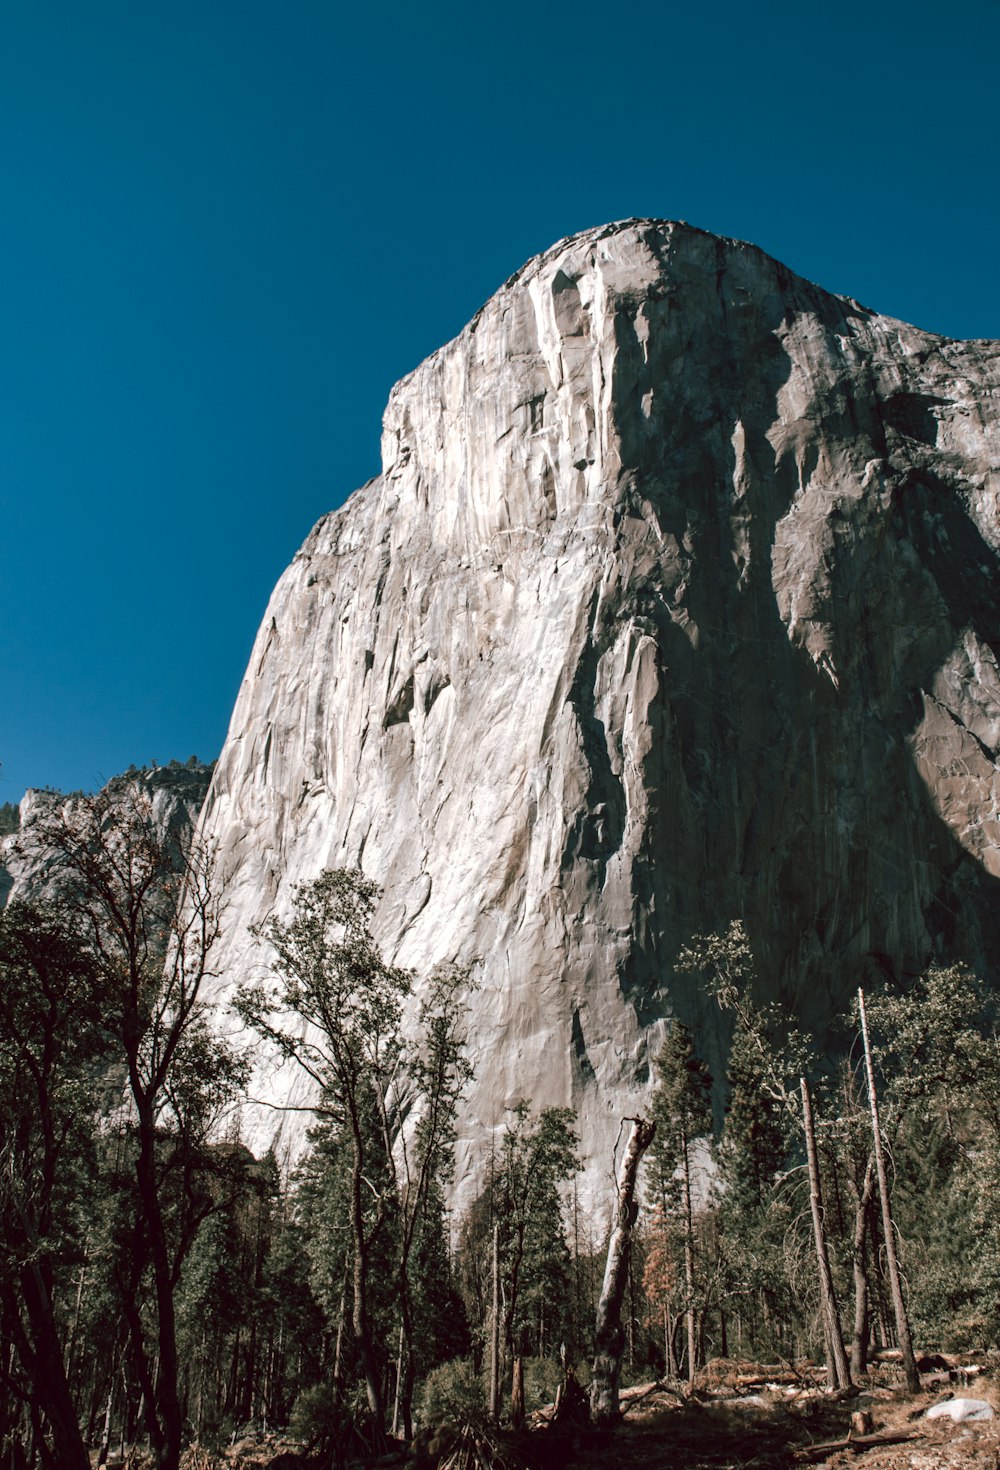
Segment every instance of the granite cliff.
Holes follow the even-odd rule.
[[[563,241],[512,276],[460,335],[394,387],[383,421],[383,473],[318,523],[272,594],[202,818],[230,895],[222,968],[232,984],[267,965],[247,926],[289,906],[292,885],[331,865],[358,864],[385,888],[377,927],[387,955],[421,975],[442,958],[471,963],[479,983],[470,1003],[474,1076],[462,1122],[460,1168],[518,1097],[577,1108],[591,1178],[605,1175],[619,1119],[640,1104],[663,1016],[687,1019],[716,1070],[726,1041],[694,978],[673,973],[677,950],[695,933],[744,918],[768,993],[819,1029],[860,979],[919,968],[932,956],[963,956],[991,975],[1000,951],[1000,676],[1000,343],[943,340],[818,289],[753,247],[671,223],[630,220]],[[299,1079],[264,1067],[255,1087],[265,1102],[309,1101]],[[255,1135],[302,1130],[302,1114],[256,1113]]]
[[[6,808],[10,818],[0,834],[0,908],[12,901],[58,902],[63,889],[62,863],[44,839],[45,822],[63,811],[72,812],[82,793],[64,793],[49,789],[29,789],[17,808]],[[110,795],[135,787],[148,797],[155,832],[161,841],[178,834],[185,837],[193,830],[209,787],[213,768],[192,757],[184,766],[175,760],[164,766],[131,770],[110,780],[104,789]]]

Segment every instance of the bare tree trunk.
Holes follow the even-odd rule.
[[[694,1305],[694,1256],[693,1215],[690,1182],[689,1140],[683,1138],[683,1175],[685,1222],[684,1249],[685,1279],[687,1302],[686,1320],[688,1361],[688,1392],[693,1394],[697,1361],[696,1315]]]
[[[499,1420],[500,1393],[499,1389],[500,1367],[499,1359],[500,1349],[499,1222],[494,1223],[492,1262],[492,1298],[489,1412],[492,1423],[497,1424]]]
[[[920,1378],[917,1370],[895,1247],[895,1241],[878,1109],[871,1050],[868,1031],[863,989],[859,988],[859,1008],[862,1030],[871,1113],[874,1149],[881,1205],[886,1254],[897,1334],[908,1391],[915,1394],[920,1391]]]
[[[112,1427],[112,1414],[115,1379],[115,1365],[112,1365],[112,1369],[104,1419],[104,1425],[101,1444],[98,1453],[98,1467],[105,1466],[110,1450]]]
[[[875,1175],[875,1164],[873,1154],[867,1164],[862,1188],[855,1201],[855,1224],[853,1240],[853,1269],[855,1289],[855,1306],[850,1365],[852,1379],[856,1380],[867,1371],[870,1324],[868,1261],[866,1246],[868,1231],[867,1217],[874,1191]]]
[[[77,1342],[78,1330],[82,1305],[83,1288],[89,1262],[89,1236],[78,1280],[73,1318],[69,1331],[65,1352],[66,1366],[65,1372],[68,1385],[72,1383],[74,1364]]]
[[[627,1332],[628,1362],[630,1371],[634,1370],[635,1360],[635,1319],[636,1321],[633,1257],[630,1250],[628,1266],[628,1300],[629,1306],[627,1322]]]
[[[511,1397],[511,1424],[514,1431],[523,1428],[525,1417],[525,1406],[523,1360],[518,1354],[513,1360],[512,1388]]]
[[[880,1223],[880,1211],[870,1210],[868,1220],[869,1242],[869,1294],[874,1300],[874,1309],[871,1313],[873,1336],[876,1346],[883,1347],[894,1345],[895,1339],[887,1308],[884,1273],[882,1266]]]
[[[637,1212],[634,1197],[639,1164],[655,1133],[655,1123],[641,1118],[635,1118],[618,1177],[612,1229],[602,1289],[597,1311],[595,1335],[595,1348],[590,1401],[592,1422],[598,1425],[616,1423],[619,1417],[619,1379],[624,1339],[621,1326],[621,1309],[627,1282],[632,1230]]]
[[[362,1181],[365,1154],[361,1122],[356,1109],[351,1113],[352,1150],[350,1213],[353,1253],[353,1296],[352,1325],[361,1360],[369,1408],[378,1433],[384,1432],[384,1410],[381,1379],[373,1341],[368,1284],[370,1244],[365,1235]]]
[[[338,1403],[341,1395],[342,1359],[342,1347],[346,1310],[346,1296],[348,1275],[350,1270],[351,1258],[349,1254],[345,1256],[345,1268],[339,1303],[332,1378],[335,1393]]]
[[[394,1438],[398,1435],[402,1390],[404,1347],[404,1329],[401,1324],[399,1332],[398,1353],[397,1352],[395,1391],[391,1433]]]
[[[833,1388],[842,1389],[848,1386],[850,1378],[827,1248],[821,1188],[810,1094],[805,1077],[800,1079],[810,1189],[810,1198],[827,1354],[828,1377]]]

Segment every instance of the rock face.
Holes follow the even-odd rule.
[[[66,795],[55,791],[31,789],[27,791],[19,806],[17,831],[0,838],[0,908],[12,901],[59,901],[62,888],[58,862],[39,834],[46,819],[62,808],[72,808],[80,793]],[[214,768],[191,759],[185,766],[175,761],[166,766],[133,771],[111,779],[106,788],[109,793],[135,784],[144,790],[150,798],[155,829],[160,837],[192,831],[207,792]]]
[[[717,1072],[726,1038],[695,978],[672,971],[678,949],[695,934],[743,917],[769,994],[819,1029],[861,979],[923,966],[932,955],[963,956],[991,975],[997,962],[1000,864],[1000,513],[1000,343],[943,340],[821,291],[752,247],[677,224],[631,220],[563,241],[512,277],[462,333],[394,388],[383,420],[383,473],[317,525],[275,590],[253,653],[203,816],[231,897],[222,967],[232,983],[267,964],[247,925],[289,907],[291,886],[331,865],[358,864],[385,888],[378,929],[387,955],[421,975],[443,958],[471,962],[479,983],[469,1002],[475,1076],[463,1114],[460,1168],[470,1163],[514,1099],[576,1107],[591,1178],[605,1178],[620,1118],[640,1106],[664,1015],[680,1014]],[[300,1082],[279,1072],[257,1081],[266,1101],[303,1100]]]

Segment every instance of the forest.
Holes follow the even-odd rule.
[[[937,966],[862,996],[822,1054],[777,1008],[762,1006],[750,941],[738,917],[691,939],[676,965],[695,974],[732,1035],[726,1077],[711,1078],[688,1027],[673,1019],[656,1062],[646,1118],[622,1121],[619,1187],[595,1210],[581,1196],[574,1114],[518,1102],[497,1130],[473,1200],[454,1209],[457,1107],[469,1077],[463,1004],[475,979],[456,965],[419,977],[385,963],[371,931],[379,890],[359,873],[335,869],[298,888],[290,917],[264,925],[269,976],[240,988],[226,1016],[213,1007],[213,947],[225,894],[212,891],[208,858],[181,831],[162,832],[142,785],[125,779],[49,812],[43,837],[50,857],[37,903],[12,902],[0,916],[0,1470],[77,1470],[110,1463],[178,1470],[252,1435],[280,1429],[320,1466],[378,1457],[445,1422],[520,1427],[533,1410],[574,1388],[613,1421],[622,1385],[661,1379],[690,1394],[711,1362],[825,1363],[834,1389],[862,1379],[876,1350],[897,1347],[908,1379],[918,1350],[994,1352],[1000,1342],[1000,1052],[993,999],[977,976],[959,965]],[[280,1055],[310,1078],[316,1102],[307,1151],[290,1166],[272,1152],[256,1158],[241,1137],[241,1114],[258,1045]]]

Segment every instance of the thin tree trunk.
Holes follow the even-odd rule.
[[[621,1309],[627,1282],[632,1231],[637,1213],[634,1197],[639,1164],[655,1133],[655,1123],[641,1118],[635,1118],[618,1177],[613,1220],[603,1284],[596,1317],[595,1346],[590,1402],[592,1422],[598,1425],[616,1423],[619,1417],[619,1379],[624,1340],[621,1325]]]
[[[873,1139],[882,1215],[888,1269],[898,1341],[901,1352],[907,1388],[910,1393],[919,1393],[921,1384],[916,1365],[907,1313],[895,1249],[895,1241],[878,1109],[877,1098],[863,989],[859,987],[858,996],[871,1112]]]
[[[342,1369],[342,1346],[346,1309],[346,1299],[347,1283],[351,1260],[350,1255],[345,1255],[345,1266],[339,1302],[332,1379],[336,1398],[339,1403]]]
[[[499,1413],[500,1393],[499,1389],[500,1319],[499,1222],[494,1222],[492,1258],[492,1301],[491,1324],[490,1379],[489,1410],[491,1422],[495,1424],[499,1423]]]
[[[583,1338],[582,1323],[584,1314],[581,1305],[582,1288],[581,1280],[577,1182],[574,1176],[573,1187],[573,1222],[574,1302],[573,1318],[574,1340],[579,1341]]]
[[[157,1365],[154,1376],[156,1409],[162,1440],[155,1448],[158,1470],[177,1470],[181,1454],[183,1424],[178,1392],[178,1366],[174,1303],[168,1247],[157,1185],[155,1158],[155,1121],[151,1103],[144,1097],[138,1104],[139,1150],[136,1162],[136,1176],[142,1215],[148,1241],[156,1306]],[[137,1352],[142,1350],[141,1334],[135,1346]]]
[[[519,1353],[513,1360],[512,1388],[511,1397],[511,1424],[514,1431],[523,1428],[525,1417],[525,1406],[523,1360]]]
[[[401,1405],[404,1349],[404,1329],[401,1324],[399,1331],[399,1336],[396,1369],[395,1393],[391,1433],[393,1437],[397,1437]]]
[[[397,1433],[397,1422],[401,1416],[403,1436],[408,1443],[413,1437],[413,1415],[412,1411],[416,1368],[413,1346],[414,1334],[412,1300],[406,1262],[404,1260],[399,1275],[400,1339],[397,1377],[397,1405],[394,1415],[393,1435]]]
[[[353,1300],[352,1325],[361,1359],[369,1408],[378,1433],[384,1432],[384,1408],[381,1379],[373,1345],[368,1294],[368,1243],[365,1239],[362,1186],[364,1147],[360,1120],[353,1110],[351,1115],[352,1145],[352,1161],[350,1206],[353,1252]]]
[[[101,1446],[98,1453],[98,1466],[105,1466],[110,1450],[112,1423],[112,1415],[115,1375],[113,1365],[106,1406]]]
[[[82,1305],[83,1288],[87,1270],[89,1258],[85,1249],[84,1261],[81,1266],[77,1287],[73,1317],[68,1336],[65,1354],[66,1362],[66,1375],[67,1383],[72,1383],[78,1331]]]
[[[867,1371],[870,1324],[868,1265],[866,1242],[868,1231],[867,1219],[874,1190],[875,1176],[875,1164],[873,1154],[867,1164],[862,1189],[855,1202],[855,1224],[853,1240],[853,1269],[855,1289],[855,1306],[850,1365],[852,1379],[856,1380]]]
[[[882,1260],[880,1226],[880,1211],[870,1210],[868,1219],[870,1276],[869,1281],[869,1295],[874,1301],[874,1310],[869,1310],[872,1321],[873,1339],[877,1347],[894,1346],[895,1340],[890,1324],[886,1301],[884,1273],[882,1269]]]
[[[827,1354],[828,1377],[833,1388],[842,1389],[848,1386],[850,1378],[827,1248],[821,1188],[810,1094],[806,1080],[803,1076],[800,1081],[810,1189],[810,1198]]]
[[[686,1135],[683,1139],[683,1175],[685,1222],[684,1256],[687,1303],[686,1319],[688,1362],[688,1381],[689,1395],[694,1390],[697,1356],[696,1315],[694,1305],[694,1250],[693,1217],[690,1182],[689,1144]]]

